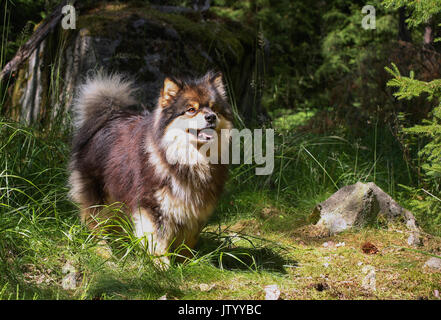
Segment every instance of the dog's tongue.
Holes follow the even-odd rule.
[[[212,139],[213,135],[209,130],[204,130],[206,131],[200,131],[198,135],[198,138],[202,140],[208,140]]]

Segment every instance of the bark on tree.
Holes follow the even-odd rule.
[[[11,74],[16,71],[24,61],[30,57],[34,50],[38,48],[40,44],[46,37],[55,27],[60,21],[62,17],[62,9],[68,2],[68,0],[64,0],[63,2],[56,7],[52,13],[32,35],[28,41],[20,48],[12,60],[8,62],[0,73],[0,81],[4,80]],[[73,0],[72,4],[75,2]]]
[[[398,36],[399,40],[407,42],[411,42],[412,41],[410,32],[407,25],[406,20],[409,17],[406,13],[406,8],[404,7],[400,7],[399,10],[399,29]]]
[[[424,39],[424,45],[431,45],[433,40],[433,35],[432,31],[433,31],[431,26],[429,25],[428,24],[425,28]]]

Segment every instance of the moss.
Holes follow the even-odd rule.
[[[213,47],[224,53],[229,55],[236,60],[238,64],[243,57],[245,49],[243,44],[243,40],[240,34],[234,34],[232,31],[228,30],[226,26],[217,21],[195,22],[182,15],[172,14],[166,14],[159,12],[155,12],[156,17],[169,24],[176,30],[178,31],[182,38],[198,41],[204,45],[206,49],[213,48]]]
[[[308,222],[311,224],[315,225],[320,219],[320,212],[316,206],[313,210],[313,211],[308,217]]]
[[[20,115],[21,105],[20,101],[21,101],[23,94],[24,90],[24,86],[26,85],[27,80],[26,75],[26,71],[28,67],[28,62],[25,62],[24,64],[19,71],[17,75],[17,78],[14,84],[13,90],[11,98],[11,106],[9,110],[8,111],[8,116],[15,120],[18,120]]]
[[[95,15],[88,15],[84,16],[80,16],[78,23],[78,28],[83,32],[87,32],[87,35],[92,36],[96,36],[114,38],[117,34],[117,33],[121,31],[118,24],[114,20],[110,18],[105,16]]]
[[[292,130],[299,126],[306,125],[309,120],[316,114],[316,110],[294,112],[288,109],[277,109],[270,113],[274,119],[273,123],[274,127],[279,130],[285,130],[287,131]]]

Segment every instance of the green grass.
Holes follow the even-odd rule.
[[[69,133],[59,129],[46,134],[10,121],[1,121],[0,127],[0,299],[156,299],[165,295],[170,299],[263,299],[265,285],[278,283],[284,299],[344,299],[405,298],[432,297],[431,290],[439,289],[440,275],[423,271],[424,254],[398,248],[407,246],[405,233],[374,229],[340,235],[330,240],[336,242],[345,241],[346,245],[332,253],[321,245],[328,239],[311,236],[308,228],[308,217],[315,204],[325,199],[339,187],[359,181],[371,181],[375,172],[375,182],[400,200],[406,199],[405,190],[397,192],[398,184],[409,184],[408,175],[386,133],[380,130],[376,134],[378,141],[376,151],[370,147],[374,133],[354,142],[339,136],[320,136],[295,133],[293,129],[277,128],[275,169],[271,176],[254,176],[254,165],[239,165],[231,167],[230,178],[225,193],[208,225],[203,232],[193,258],[183,263],[175,263],[166,271],[159,269],[132,234],[130,225],[123,221],[116,222],[127,231],[120,234],[107,233],[103,236],[112,244],[112,255],[100,254],[100,244],[79,221],[77,208],[67,198],[67,163],[69,152]],[[358,264],[359,260],[385,272],[377,271],[379,291],[367,292],[361,286],[363,275]],[[360,251],[361,240],[369,240],[384,250],[380,256],[367,256]],[[62,269],[71,264],[76,273],[76,289],[63,289],[62,283],[67,275]],[[435,253],[440,241],[433,237],[427,240],[421,251]],[[325,259],[331,259],[328,267],[323,267]],[[386,274],[393,274],[391,281]],[[344,258],[333,258],[335,254]]]

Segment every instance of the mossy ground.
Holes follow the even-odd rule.
[[[243,299],[261,299],[265,297],[264,285],[277,284],[281,292],[281,299],[435,299],[434,290],[440,290],[441,282],[441,274],[425,269],[424,264],[428,257],[415,251],[407,245],[407,231],[398,229],[366,229],[344,233],[334,237],[321,238],[311,234],[312,227],[308,226],[284,232],[266,231],[273,222],[269,220],[242,220],[227,228],[231,234],[237,233],[247,239],[235,242],[230,252],[244,252],[271,248],[259,263],[259,271],[217,271],[221,277],[200,280],[197,276],[189,278],[191,283],[190,288],[196,286],[195,290],[184,295],[185,298],[199,298],[222,299],[234,298]],[[375,269],[376,279],[376,291],[363,288],[363,280],[366,276],[362,269],[366,266],[371,266]],[[422,250],[441,252],[441,239],[426,236]],[[375,254],[365,254],[361,247],[366,241],[377,246],[379,251]],[[245,235],[255,235],[264,241],[257,250],[251,246],[248,240],[258,243],[254,236]],[[210,292],[205,292],[197,289],[200,282],[209,284]],[[330,244],[325,248],[324,243]]]

